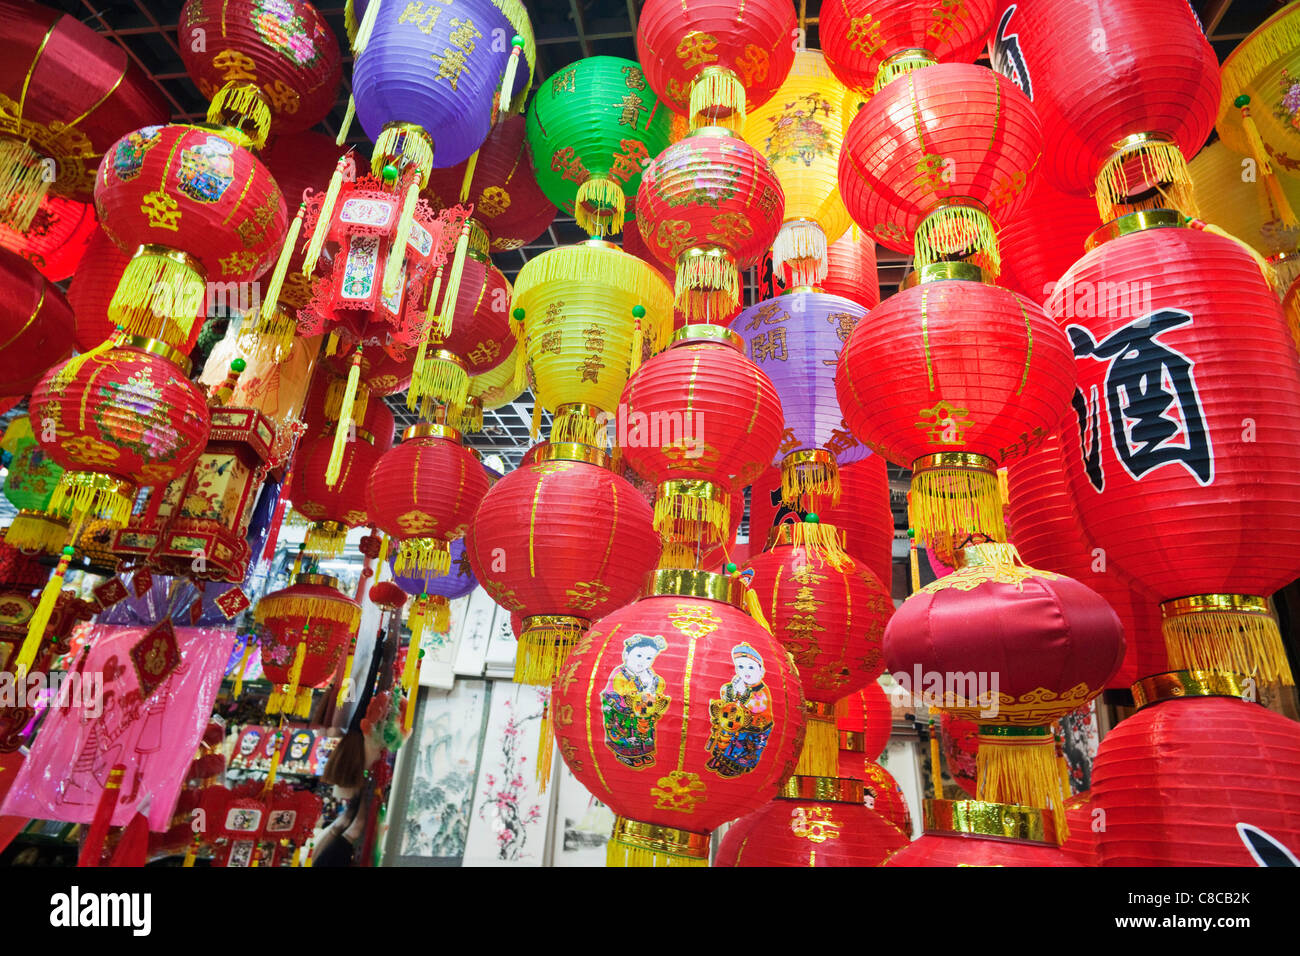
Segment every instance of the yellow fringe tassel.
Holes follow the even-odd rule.
[[[413,631],[408,647],[402,677],[402,684],[407,696],[407,704],[403,717],[404,730],[409,733],[412,727],[416,701],[419,670],[420,670],[420,635]]]
[[[798,460],[788,456],[781,462],[782,502],[795,507],[804,495],[812,495],[828,498],[833,505],[838,505],[841,489],[837,465],[833,458],[822,458]]]
[[[1069,833],[1065,813],[1065,804],[1070,792],[1062,789],[1063,782],[1058,763],[1055,739],[1050,732],[1032,736],[991,736],[981,732],[978,738],[976,800],[1052,809],[1058,843],[1064,842]]]
[[[295,717],[305,720],[310,718],[313,701],[313,693],[311,688],[304,687],[299,689],[296,700],[296,703],[292,711]]]
[[[408,408],[413,408],[422,401],[428,399],[447,406],[449,414],[454,417],[460,416],[468,399],[469,375],[465,366],[449,358],[435,356],[427,358],[420,369],[418,375],[414,374],[408,390],[407,401]]]
[[[1261,74],[1279,61],[1291,56],[1300,44],[1300,18],[1296,17],[1297,9],[1287,6],[1274,14],[1249,37],[1249,42],[1244,42],[1236,47],[1222,67],[1222,87],[1225,93],[1242,90],[1249,87]]]
[[[53,171],[40,155],[21,139],[0,139],[0,223],[19,233],[26,233],[45,199],[53,178]]]
[[[1272,205],[1272,209],[1285,228],[1293,229],[1298,225],[1295,213],[1292,208],[1269,158],[1260,133],[1247,104],[1241,108],[1244,129],[1252,157],[1256,163],[1259,177],[1263,182]]]
[[[346,656],[342,677],[336,696],[336,708],[341,708],[346,701],[352,682],[352,671],[355,659],[355,645],[353,645]]]
[[[468,221],[463,227],[456,245],[450,268],[447,274],[446,284],[438,317],[434,321],[443,339],[452,333],[457,302],[470,242],[470,226]]]
[[[918,226],[914,239],[915,267],[919,268],[936,262],[957,259],[973,262],[996,276],[1000,273],[1001,264],[995,227],[988,215],[983,209],[962,205],[950,205],[940,207],[927,215]]]
[[[334,209],[342,186],[344,173],[349,158],[345,156],[339,160],[332,175],[319,211],[317,219],[305,253],[301,272],[304,277],[311,278],[316,266],[321,250],[331,228]]]
[[[194,867],[200,845],[197,838],[189,844],[182,864],[182,868],[190,868]]]
[[[459,198],[460,203],[468,203],[473,177],[476,169],[479,153],[477,149],[471,156],[467,162],[460,189]]]
[[[761,600],[754,589],[746,586],[745,595],[746,610],[751,618],[761,627],[770,634],[772,634],[772,628],[765,615]]]
[[[295,326],[292,320],[286,323],[284,313],[279,310],[279,300],[284,281],[299,238],[305,213],[305,205],[300,204],[296,215],[290,224],[283,246],[267,285],[262,302],[258,321],[253,333],[259,337],[273,335],[278,349],[285,350],[291,345]]]
[[[277,730],[276,735],[277,741],[270,764],[267,778],[263,784],[263,794],[269,793],[274,786],[283,754],[283,734]],[[269,697],[268,699],[268,713],[269,711]]]
[[[346,34],[349,42],[349,50],[355,42],[359,26],[355,13],[354,0],[345,0],[344,11],[344,22]]]
[[[378,178],[382,177],[383,168],[391,163],[403,170],[413,166],[418,172],[420,189],[427,186],[428,178],[433,166],[434,147],[431,139],[418,127],[413,129],[403,125],[390,125],[382,130],[376,139],[371,161],[372,173]]]
[[[826,278],[828,265],[827,254],[827,238],[823,229],[818,223],[807,220],[794,220],[783,224],[772,246],[772,267],[777,276],[782,276],[785,264],[792,266],[792,287],[817,285]]]
[[[515,32],[523,41],[522,54],[526,59],[529,67],[529,84],[515,98],[511,106],[512,112],[522,113],[532,79],[537,57],[536,42],[528,11],[522,0],[492,0],[493,4],[510,22]]]
[[[981,533],[998,542],[1006,542],[1004,514],[995,471],[935,468],[914,473],[910,497],[909,522],[916,535],[918,545],[933,549],[940,555],[951,549],[953,537]]]
[[[327,387],[324,408],[326,419],[332,421],[338,421],[342,419],[348,384],[347,379],[332,379]],[[360,422],[364,420],[369,401],[369,390],[366,385],[359,383],[352,401],[350,416],[352,422]]]
[[[340,147],[344,146],[350,133],[351,126],[355,117],[355,102],[353,96],[349,95],[344,118],[340,126],[339,132],[336,136],[335,144]]]
[[[337,354],[339,340],[337,332],[330,332],[325,338],[324,346],[325,356],[331,357]]]
[[[538,437],[540,430],[544,408],[540,399],[535,399],[530,424],[530,438],[535,439]]]
[[[740,301],[739,273],[732,256],[693,255],[680,257],[676,266],[675,288],[676,292],[675,306],[692,321],[719,321],[731,315]]]
[[[250,633],[247,638],[237,669],[232,690],[232,699],[237,700],[242,694],[244,676],[254,647],[254,642]]]
[[[450,544],[445,540],[428,537],[418,537],[401,540],[393,565],[395,572],[400,575],[418,572],[424,576],[431,572],[441,576],[450,572]]]
[[[690,123],[692,129],[704,126],[720,126],[737,132],[743,125],[746,113],[746,95],[744,86],[736,75],[729,70],[706,70],[696,76],[691,85],[689,100]]]
[[[206,312],[206,289],[204,277],[186,260],[141,249],[127,264],[107,309],[108,317],[128,334],[161,340],[184,351],[188,351],[189,339],[197,318]]]
[[[267,714],[279,712],[292,713],[298,704],[298,692],[307,649],[306,639],[301,639],[295,649],[295,653],[288,677],[288,681],[278,701],[274,693],[269,697],[266,709]]]
[[[1220,670],[1252,676],[1267,682],[1281,681],[1285,686],[1295,686],[1294,677],[1288,662],[1277,621],[1271,614],[1245,611],[1215,610],[1193,612],[1163,619],[1162,628],[1171,669]]]
[[[940,738],[941,732],[937,722],[932,719],[929,726],[929,744],[931,763],[931,776],[935,799],[943,799],[944,789],[942,778],[942,770]]]
[[[608,444],[607,423],[597,419],[578,409],[571,410],[567,409],[553,417],[549,440],[554,443],[578,443],[604,449]]]
[[[366,49],[376,21],[381,0],[370,0],[365,13],[355,35],[352,46],[354,56],[358,56]]]
[[[360,610],[357,605],[345,600],[330,600],[326,598],[312,597],[278,596],[272,593],[258,601],[254,609],[255,620],[261,623],[273,617],[280,618],[299,617],[309,619],[319,619],[344,624],[350,631],[356,631],[360,622]]]
[[[125,527],[131,515],[134,503],[134,487],[129,498],[121,481],[109,475],[92,472],[76,472],[64,471],[47,507],[51,514],[74,521],[82,517],[97,518],[116,528]]]
[[[327,486],[334,487],[340,477],[345,450],[348,442],[353,438],[352,429],[353,422],[352,413],[358,390],[361,367],[362,351],[359,347],[354,354],[348,376],[345,390],[340,403],[340,417],[336,427],[334,439],[325,475]]]
[[[1193,185],[1186,159],[1177,145],[1168,141],[1151,140],[1113,156],[1106,161],[1097,176],[1095,197],[1098,210],[1103,222],[1108,222],[1125,212],[1143,208],[1173,208],[1187,216],[1197,216],[1193,193]],[[1145,191],[1151,183],[1160,184],[1157,196],[1150,200],[1134,204],[1130,198],[1133,191]],[[1138,180],[1131,185],[1127,171],[1135,161],[1138,165]]]
[[[720,500],[709,497],[709,493],[717,493],[718,486],[704,485],[696,495],[690,487],[660,493],[654,504],[654,528],[660,535],[677,542],[701,543],[707,548],[724,541],[730,529],[730,496],[723,488]]]
[[[539,686],[549,686],[564,664],[572,648],[585,632],[588,625],[575,619],[559,620],[552,618],[544,622],[530,624],[526,622],[518,640],[514,677],[515,682]]]
[[[392,296],[398,289],[405,275],[406,250],[419,197],[419,180],[413,180],[407,188],[398,221],[396,233],[387,257],[383,279],[383,296]]]
[[[911,589],[911,593],[915,593],[921,589],[921,581],[919,565],[918,551],[914,532],[909,528],[909,558]],[[910,509],[910,494],[909,496],[909,511]]]
[[[621,187],[610,179],[592,176],[578,187],[575,203],[575,218],[579,227],[595,238],[603,238],[621,231],[625,222],[626,199]]]
[[[259,88],[251,82],[228,82],[214,95],[207,112],[207,120],[210,124],[235,127],[248,136],[255,148],[260,150],[264,147],[271,128],[272,114]],[[242,125],[226,121],[234,116],[246,118],[252,122],[255,131],[251,134]]]
[[[40,551],[52,554],[58,552],[65,541],[68,533],[68,523],[42,512],[23,510],[16,515],[4,536],[6,544],[24,551]]]
[[[539,793],[545,793],[549,784],[552,773],[552,764],[554,748],[554,741],[550,702],[548,700],[544,705],[539,734],[539,740],[536,764],[536,777]]]
[[[841,541],[841,532],[832,525],[809,521],[794,523],[791,528],[791,538],[793,546],[803,548],[811,555],[838,571],[848,570],[852,565],[852,560],[844,550]]]
[[[658,564],[658,568],[696,568],[698,548],[692,544],[666,540],[662,544],[661,556]]]
[[[408,619],[408,626],[414,633],[417,629],[422,633],[427,628],[435,633],[446,634],[450,628],[450,609],[446,598],[442,596],[423,594],[414,599]]]
[[[839,736],[834,718],[824,718],[808,714],[806,721],[806,729],[803,748],[799,756],[795,774],[804,776],[833,777],[838,776]]]
[[[531,311],[539,315],[554,301],[554,293],[547,287],[567,282],[587,283],[593,275],[600,275],[602,284],[618,289],[635,302],[652,303],[661,301],[664,282],[661,274],[652,266],[635,256],[603,246],[581,243],[576,245],[558,247],[529,260],[519,273],[514,284],[511,308],[522,307],[526,301]],[[652,351],[656,353],[666,347],[673,332],[672,316],[656,315],[652,310],[647,318],[647,334],[652,340]],[[539,294],[530,302],[534,292]]]
[[[332,522],[318,522],[311,525],[308,529],[304,538],[303,549],[309,554],[322,557],[337,557],[341,556],[346,546],[347,529],[343,527],[334,528]]]
[[[606,866],[610,868],[698,867],[706,867],[710,864],[707,858],[690,857],[630,844],[612,837],[607,844]]]
[[[74,545],[70,544],[65,546],[54,572],[44,587],[37,606],[30,619],[24,641],[14,662],[13,668],[16,682],[24,682],[38,652],[47,627],[61,593],[65,575],[75,551]]]
[[[522,341],[517,341],[513,353],[513,369],[510,383],[510,387],[515,396],[522,394],[527,384],[527,368],[528,364],[526,344]]]
[[[521,54],[521,47],[512,44],[498,93],[497,121],[501,120],[510,113],[513,99],[511,95],[518,75],[518,66]],[[461,202],[466,202],[466,197],[462,194]]]

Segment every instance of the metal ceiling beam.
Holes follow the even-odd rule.
[[[585,18],[579,0],[569,0],[570,9],[579,44],[584,58],[592,56],[590,43],[586,33]]]

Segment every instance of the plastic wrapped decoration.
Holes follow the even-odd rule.
[[[527,112],[527,140],[539,186],[555,206],[574,215],[578,225],[594,237],[605,237],[620,232],[628,212],[628,200],[637,195],[645,163],[659,154],[669,143],[670,110],[663,108],[638,64],[618,57],[599,56],[582,59],[558,71],[534,96]]]
[[[0,395],[20,398],[29,393],[47,371],[70,354],[74,327],[73,313],[62,293],[30,264],[15,253],[0,249]]]
[[[132,63],[124,49],[71,16],[24,0],[5,0],[0,5],[0,35],[6,40],[6,57],[0,87],[0,223],[19,233],[27,233],[45,198],[51,194],[82,202],[90,201],[98,160],[116,139],[132,128],[166,121],[169,112],[155,85]]]
[[[883,865],[896,867],[1013,866],[1031,867],[1084,866],[1063,850],[1053,836],[1055,826],[1052,813],[1041,809],[983,801],[926,799],[924,803],[924,831],[921,837],[889,858]]]
[[[27,551],[56,552],[66,540],[68,524],[46,511],[64,470],[42,450],[33,433],[29,417],[24,415],[12,419],[0,440],[0,447],[11,456],[3,487],[4,496],[18,510],[5,533],[4,540],[8,545]]]
[[[339,592],[337,580],[325,574],[298,574],[290,586],[263,596],[254,607],[255,620],[262,626],[262,662],[265,676],[275,685],[266,705],[267,713],[290,713],[304,719],[310,715],[313,688],[325,687],[333,677],[351,639],[356,635],[360,621],[360,605]]]
[[[95,623],[123,626],[154,625],[166,619],[179,626],[213,627],[232,627],[233,623],[217,601],[227,590],[225,586],[208,584],[200,591],[193,582],[182,577],[173,578],[162,574],[154,574],[147,590],[137,596],[132,588],[125,598],[100,612]]]
[[[18,232],[0,224],[0,246],[18,254],[30,262],[51,282],[60,282],[71,277],[87,251],[94,235],[98,234],[98,225],[92,204],[63,198],[56,195],[47,195],[42,201],[26,232]]]

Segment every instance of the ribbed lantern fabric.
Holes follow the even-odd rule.
[[[1264,600],[1300,573],[1300,500],[1295,492],[1300,456],[1287,424],[1300,414],[1300,373],[1279,303],[1250,256],[1233,241],[1192,228],[1151,228],[1102,242],[1071,268],[1048,303],[1048,310],[1073,339],[1078,371],[1077,416],[1062,435],[1073,497],[1088,537],[1113,562],[1165,601],[1202,595],[1239,596],[1163,605],[1170,666],[1226,669],[1291,681],[1276,624]],[[1098,289],[1109,290],[1104,303],[1096,302]]]
[[[819,34],[829,67],[847,88],[867,93],[875,89],[880,66],[888,59],[905,51],[924,50],[941,62],[971,62],[976,59],[992,24],[995,10],[995,0],[965,0],[957,4],[934,3],[930,0],[827,0],[820,11]]]
[[[859,322],[842,353],[836,378],[837,394],[852,433],[893,462],[914,469],[910,515],[918,545],[932,543],[942,555],[973,532],[1004,541],[1005,533],[994,469],[1028,452],[1040,439],[1056,431],[1067,409],[1073,377],[1068,343],[1063,333],[1034,302],[983,282],[942,279],[923,281],[886,300]]]
[[[226,83],[249,83],[258,89],[263,107],[271,112],[276,132],[304,132],[325,118],[336,102],[342,74],[339,43],[324,17],[306,0],[187,0],[180,12],[178,46],[187,71],[205,98],[212,100]],[[190,42],[201,34],[204,43]]]
[[[827,293],[849,299],[870,310],[880,303],[880,292],[875,240],[861,231],[857,226],[853,226],[840,238],[829,245],[827,251],[827,275],[819,284],[820,288]]]
[[[848,695],[837,701],[836,711],[837,727],[841,734],[841,762],[850,754],[857,754],[857,765],[878,759],[888,743],[892,732],[892,710],[888,695],[878,680],[872,680],[860,691]],[[865,779],[860,773],[851,773],[846,766],[843,775]]]
[[[1300,12],[1288,6],[1275,13],[1243,40],[1224,60],[1222,67],[1222,91],[1218,106],[1216,128],[1221,142],[1238,154],[1261,158],[1251,139],[1258,138],[1274,171],[1283,181],[1300,176],[1300,142],[1295,123],[1297,107],[1292,91],[1300,62],[1297,52],[1297,41],[1300,37]],[[1244,95],[1250,98],[1247,111],[1256,129],[1253,133],[1248,130],[1238,98]]]
[[[659,557],[660,544],[649,503],[628,483],[600,464],[603,458],[584,446],[550,445],[535,458],[496,482],[483,498],[467,536],[467,550],[476,577],[500,607],[524,614],[524,627],[516,660],[516,678],[526,683],[548,683],[587,624],[631,600]]]
[[[1188,178],[1177,153],[1189,158],[1204,144],[1215,121],[1220,96],[1217,60],[1190,5],[1183,0],[1141,0],[1120,4],[1081,4],[1068,0],[1038,0],[1011,4],[1003,0],[990,48],[993,67],[1013,79],[1032,100],[1044,132],[1043,174],[1061,191],[1078,196],[1097,194],[1102,221],[1112,219],[1126,192],[1143,193],[1154,180],[1185,184]],[[1098,179],[1120,143],[1142,133],[1150,139],[1141,149],[1130,143],[1130,159]],[[1157,196],[1159,206],[1170,203]]]
[[[609,865],[655,866],[708,865],[708,834],[722,823],[755,809],[773,797],[792,769],[804,726],[798,681],[783,649],[761,625],[730,601],[702,595],[721,593],[692,583],[679,589],[697,593],[651,595],[610,613],[594,624],[574,649],[552,687],[555,737],[565,763],[584,786],[618,815],[607,858]],[[737,592],[743,587],[737,579],[692,572],[665,571],[660,574],[728,582]]]
[[[7,101],[5,131],[0,137],[0,167],[8,184],[0,200],[0,221],[19,232],[26,232],[44,197],[51,193],[82,202],[91,200],[97,164],[115,139],[137,126],[165,122],[169,111],[155,84],[132,62],[125,49],[72,16],[23,0],[6,0],[0,4],[0,35],[5,38],[6,55],[0,69],[0,95]],[[43,160],[54,160],[52,171]]]
[[[75,321],[72,310],[62,293],[31,264],[16,253],[0,249],[0,396],[20,397],[27,394],[50,368],[70,354]]]
[[[756,867],[876,867],[907,844],[907,837],[898,827],[864,804],[824,800],[802,800],[778,798],[755,813],[742,831],[740,821],[724,837],[719,848],[716,866]]]
[[[921,266],[946,257],[972,257],[996,273],[1000,265],[991,229],[1011,219],[1023,204],[1031,176],[1042,152],[1042,131],[1030,100],[1007,79],[982,66],[949,62],[914,70],[874,94],[848,127],[839,161],[839,183],[845,206],[859,227],[886,247],[904,253],[914,250]]]
[[[417,425],[407,430],[403,441],[376,461],[365,489],[366,508],[369,521],[399,542],[395,563],[397,572],[417,571],[447,573],[450,569],[450,541],[463,536],[488,488],[488,479],[474,454],[464,447],[456,430],[436,425]]]
[[[645,170],[637,195],[638,225],[646,245],[663,264],[676,266],[676,307],[694,321],[715,322],[729,318],[741,302],[740,271],[754,265],[772,243],[782,222],[784,198],[781,186],[768,160],[740,137],[720,127],[701,127],[663,150]]]
[[[1090,791],[1085,791],[1070,798],[1066,803],[1066,814],[1069,827],[1069,837],[1061,845],[1061,850],[1072,856],[1081,864],[1087,866],[1097,866],[1097,847],[1099,831],[1093,827],[1100,827],[1103,817],[1094,817]]]
[[[1000,283],[1039,304],[1044,303],[1058,280],[1083,253],[1085,240],[1098,226],[1096,205],[1090,198],[1071,196],[1057,191],[1045,177],[1037,175],[1027,189],[1028,197],[1018,212],[1000,223],[997,236],[1002,267]]]
[[[671,285],[675,282],[675,264],[664,265],[650,249],[641,234],[641,225],[636,219],[628,218],[625,222],[621,237],[621,247],[623,251],[648,263],[663,275],[666,281]]]
[[[661,106],[638,64],[618,57],[598,56],[585,58],[559,70],[536,93],[527,112],[527,139],[538,184],[553,204],[572,215],[591,236],[606,236],[618,232],[630,212],[627,201],[636,196],[641,181],[644,161],[654,158],[668,145],[671,111]]]
[[[519,107],[530,82],[536,54],[531,26],[522,5],[514,0],[457,0],[436,6],[382,3],[366,47],[356,58],[353,73],[353,94],[357,117],[369,139],[376,141],[387,124],[411,124],[422,128],[433,140],[432,167],[441,168],[465,162],[481,145],[492,128],[497,95],[511,54],[510,41],[515,34],[523,38],[523,54],[510,95],[502,98]]]
[[[753,0],[742,5],[720,0],[649,0],[641,11],[637,26],[637,53],[651,87],[671,109],[706,126],[715,121],[742,122],[747,107],[758,107],[770,100],[789,72],[794,61],[796,22],[793,5],[785,0]]]
[[[925,831],[922,836],[889,858],[884,865],[898,867],[1030,867],[1083,866],[1072,856],[1050,840],[1050,822],[1036,827],[1033,839],[1023,837],[1024,827],[1019,821],[1027,808],[977,801],[927,801],[927,818]],[[936,824],[931,806],[938,804],[959,807],[970,822],[954,825],[950,818]]]
[[[311,689],[327,686],[348,648],[349,639],[356,635],[360,621],[360,606],[339,591],[335,579],[322,575],[301,575],[289,587],[267,594],[259,600],[254,611],[255,618],[261,626],[262,668],[264,675],[274,685],[266,706],[267,713],[283,712],[304,719],[309,716],[312,699]]]
[[[1231,697],[1187,697],[1154,703],[1118,724],[1103,740],[1093,764],[1092,806],[1104,812],[1105,830],[1097,835],[1097,861],[1101,866],[1295,866],[1300,854],[1300,807],[1293,798],[1300,783],[1300,730],[1296,723],[1255,703]],[[1263,858],[1252,854],[1248,840],[1253,840]]]
[[[72,277],[98,230],[93,206],[89,203],[66,199],[56,195],[46,195],[26,231],[20,233],[0,223],[0,246],[18,254],[29,261],[50,282],[59,282]]]
[[[130,257],[128,253],[122,252],[103,229],[98,228],[92,238],[68,287],[67,300],[76,317],[75,343],[78,351],[85,352],[100,344],[113,334],[116,324],[108,315],[108,307]]]
[[[510,316],[511,286],[498,267],[485,256],[480,257],[472,253],[466,258],[455,306],[451,332],[439,343],[431,344],[431,348],[453,352],[462,359],[470,376],[482,374],[500,365],[511,355],[515,339]]]
[[[357,440],[345,442],[338,480],[332,486],[326,482],[326,469],[334,446],[334,436],[330,433],[304,438],[296,451],[292,479],[286,494],[294,509],[314,523],[306,535],[304,546],[308,553],[335,557],[343,552],[348,528],[369,524],[369,517],[366,508],[366,491],[371,474],[381,453],[358,430]]]
[[[820,50],[797,50],[790,74],[768,103],[749,112],[743,130],[744,138],[769,160],[785,192],[785,222],[773,246],[773,267],[779,275],[790,265],[793,286],[813,284],[825,276],[827,245],[839,239],[852,223],[841,199],[837,176],[837,165],[846,122],[847,91],[829,70]]]
[[[897,781],[882,765],[869,759],[862,763],[860,774],[857,768],[851,771],[846,768],[841,770],[844,776],[863,779],[865,804],[876,813],[906,835],[910,835],[912,831],[911,813],[902,790]]]

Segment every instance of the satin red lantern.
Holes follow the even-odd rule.
[[[266,705],[266,713],[291,713],[305,720],[310,714],[313,688],[327,687],[342,660],[350,641],[357,633],[360,621],[360,605],[339,592],[337,579],[322,574],[299,574],[289,587],[267,594],[258,601],[254,609],[255,620],[261,625],[262,663],[263,673],[274,686]]]
[[[7,250],[0,250],[0,395],[20,398],[30,392],[50,367],[69,355],[74,328],[74,316],[63,294],[31,264],[18,255]]]
[[[1059,427],[1069,402],[1072,360],[1065,334],[1032,301],[981,281],[964,281],[982,275],[967,263],[942,263],[916,273],[920,281],[882,303],[858,323],[840,357],[835,387],[850,430],[879,454],[913,470],[910,513],[917,544],[936,549],[941,557],[974,533],[1005,541],[1005,527],[995,468],[1031,451]]]
[[[450,570],[450,542],[465,533],[490,484],[476,456],[462,445],[460,433],[448,426],[419,423],[405,430],[402,442],[376,462],[365,491],[369,521],[399,542],[393,569],[398,574],[447,574]]]
[[[1018,213],[1000,223],[997,237],[1003,266],[1000,279],[1007,287],[1040,304],[1045,303],[1056,283],[1083,252],[1086,239],[1097,228],[1096,205],[1090,198],[1072,196],[1059,192],[1042,176],[1037,176],[1029,188],[1029,196]]]
[[[107,339],[115,332],[116,322],[108,317],[108,307],[130,257],[119,249],[110,237],[100,228],[95,231],[68,287],[67,300],[76,317],[75,343],[78,352],[87,352]]]
[[[925,800],[924,804],[925,828],[921,837],[891,857],[884,865],[897,867],[966,866],[1074,867],[1083,865],[1052,840],[1053,825],[1051,812],[1033,808],[980,801]]]
[[[1104,866],[1296,866],[1300,860],[1300,808],[1293,797],[1300,782],[1300,727],[1294,722],[1242,697],[1248,687],[1244,680],[1228,673],[1183,671],[1151,676],[1133,687],[1140,710],[1110,731],[1103,740],[1093,765],[1092,806],[1103,815],[1105,829],[1096,835],[1097,864]]]
[[[313,523],[305,536],[304,549],[311,554],[335,557],[343,552],[348,528],[370,524],[366,504],[366,490],[374,467],[381,454],[374,444],[374,436],[358,427],[355,439],[343,442],[343,452],[337,481],[332,486],[327,482],[326,471],[333,452],[334,435],[326,434],[302,440],[295,455],[292,478],[286,494],[296,510]]]
[[[475,576],[499,606],[524,614],[516,659],[516,681],[537,684],[548,684],[590,622],[625,604],[635,595],[646,573],[655,567],[661,550],[650,507],[634,488],[606,467],[606,455],[591,447],[573,444],[543,445],[529,461],[494,484],[482,500],[465,542]]]
[[[652,574],[644,597],[601,618],[577,643],[554,683],[552,702],[556,743],[568,767],[590,792],[619,815],[607,851],[608,866],[707,866],[709,833],[722,823],[759,807],[773,796],[792,771],[803,728],[802,703],[797,677],[785,651],[744,609],[744,586],[738,577],[672,568]]]
[[[993,68],[1012,78],[1029,97],[1043,126],[1045,150],[1044,174],[1060,191],[1079,196],[1095,194],[1102,222],[1139,200],[1192,212],[1188,160],[1205,144],[1218,114],[1220,91],[1218,61],[1190,5],[1182,0],[1136,0],[1126,3],[1082,4],[1067,0],[1003,3],[990,49]]]
[[[1236,242],[1195,228],[1179,228],[1182,218],[1172,211],[1158,210],[1124,216],[1095,235],[1092,249],[1062,278],[1047,307],[1073,341],[1079,384],[1074,401],[1077,419],[1062,432],[1072,492],[1087,537],[1115,564],[1161,599],[1170,668],[1227,670],[1292,683],[1291,671],[1267,597],[1300,574],[1300,454],[1290,430],[1300,410],[1300,372],[1280,304],[1252,259]]]
[[[88,248],[93,236],[97,234],[97,222],[92,204],[49,195],[42,202],[26,232],[20,233],[0,224],[0,246],[17,253],[30,262],[50,281],[59,282],[71,277]]]
[[[380,397],[394,394],[407,388],[410,382],[415,350],[393,350],[374,348],[364,350],[361,357],[360,368],[359,395],[362,387],[368,395]],[[322,355],[322,364],[340,378],[346,378],[350,369],[352,355],[337,352],[333,355]]]

